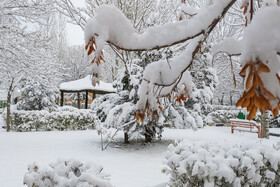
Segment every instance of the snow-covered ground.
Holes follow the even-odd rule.
[[[11,132],[7,133],[1,128],[0,133],[0,186],[11,187],[23,186],[23,177],[27,170],[28,164],[36,162],[41,166],[46,166],[50,163],[57,160],[57,158],[74,158],[83,161],[93,161],[104,166],[104,172],[111,174],[111,183],[117,187],[136,187],[153,186],[164,183],[168,181],[168,176],[161,173],[163,166],[164,156],[167,147],[172,141],[186,139],[190,141],[194,141],[203,140],[228,144],[247,142],[272,145],[275,141],[280,141],[280,137],[270,137],[270,139],[258,139],[256,134],[252,133],[236,132],[231,135],[229,127],[206,127],[197,131],[173,129],[165,129],[162,141],[151,144],[145,144],[142,142],[132,142],[127,145],[122,144],[122,132],[116,137],[117,143],[112,143],[105,151],[101,151],[100,144],[100,138],[95,131],[84,131],[28,132],[24,133],[16,132]],[[274,129],[273,131],[280,134],[280,129]],[[0,120],[1,126],[4,121]]]

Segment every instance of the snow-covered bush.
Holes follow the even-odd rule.
[[[275,118],[271,112],[269,112],[268,119],[269,123],[269,127],[272,128],[279,128],[280,126],[280,115],[279,115],[276,117]],[[259,112],[258,111],[256,115],[253,119],[253,120],[259,123],[261,123],[261,113]]]
[[[84,109],[79,109],[72,107],[68,107],[64,107],[58,108],[54,111],[50,112],[44,110],[38,111],[13,110],[11,116],[11,130],[16,131],[40,131],[61,130],[77,130],[94,129],[95,127],[94,119],[92,111]]]
[[[234,110],[238,109],[234,106],[228,105],[208,105],[206,110],[207,110],[208,114],[209,113],[216,110]]]
[[[58,90],[54,88],[50,88],[32,79],[29,78],[25,79],[21,82],[22,88],[22,94],[21,99],[18,104],[17,107],[18,110],[46,110],[50,111],[54,110],[57,106],[56,100],[58,96]]]
[[[70,160],[58,159],[57,161],[52,163],[46,168],[41,168],[38,164],[34,163],[28,166],[28,172],[24,176],[24,184],[30,187],[41,187],[45,186],[52,187],[82,187],[111,187],[108,176],[102,172],[103,168],[102,166],[97,165],[93,163],[83,163],[77,160]]]
[[[270,118],[271,116],[270,120],[271,119],[269,123],[269,127],[272,128],[280,128],[280,115],[278,115],[275,119],[274,117],[270,112]]]
[[[239,110],[217,110],[215,111],[214,111],[210,113],[205,117],[205,121],[208,123],[230,123],[229,119],[233,119],[238,117]]]
[[[167,154],[166,155],[166,166],[162,171],[170,175],[170,186],[230,186],[236,187],[245,186],[280,186],[280,145],[271,146],[251,144],[233,145],[221,145],[205,142],[195,142],[191,143],[186,141],[169,145]]]

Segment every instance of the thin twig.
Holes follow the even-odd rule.
[[[135,119],[131,121],[127,123],[126,123],[123,125],[119,127],[118,127],[116,131],[106,145],[104,149],[102,149],[102,151],[105,150],[112,141],[114,137],[120,129],[133,123],[136,122],[136,119]]]

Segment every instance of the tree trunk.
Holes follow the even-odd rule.
[[[149,143],[152,142],[153,138],[151,135],[151,134],[146,133],[145,136],[145,142]]]
[[[7,97],[7,109],[6,124],[6,131],[9,132],[10,130],[11,114],[11,107],[10,109],[11,105],[11,100],[13,88],[13,83],[14,79],[12,79],[12,81],[9,87]]]
[[[148,125],[145,127],[145,132],[144,134],[145,138],[145,142],[149,143],[150,141],[151,143],[155,135],[155,132],[154,123],[157,123],[154,121],[150,121],[146,124]]]
[[[261,138],[269,138],[269,111],[267,110],[262,114],[261,119]]]
[[[129,143],[129,137],[127,133],[124,133],[124,143],[127,144]]]

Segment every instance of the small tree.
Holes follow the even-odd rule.
[[[57,106],[58,89],[56,88],[51,88],[36,81],[30,78],[28,78],[21,81],[22,90],[21,88],[22,93],[22,97],[20,101],[17,106],[17,109],[22,110],[45,110],[50,111],[54,110]]]

